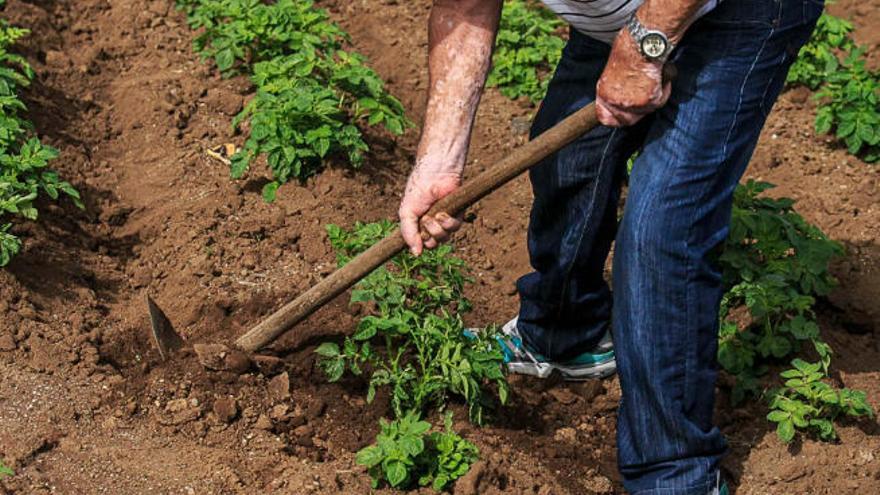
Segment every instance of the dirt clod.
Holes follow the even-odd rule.
[[[288,373],[286,372],[278,375],[271,379],[268,384],[268,392],[269,398],[274,402],[284,401],[290,397],[290,381]]]
[[[225,423],[228,423],[234,420],[238,414],[238,408],[236,400],[233,398],[219,398],[214,401],[213,407],[213,411],[217,416],[219,420]]]
[[[251,368],[251,362],[247,355],[241,351],[233,349],[221,344],[195,344],[193,348],[197,356],[199,362],[207,369],[218,371],[226,371],[234,373],[243,373]]]

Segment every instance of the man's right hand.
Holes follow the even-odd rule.
[[[429,21],[428,55],[429,79],[428,97],[415,166],[408,180],[406,190],[399,209],[402,236],[414,255],[420,255],[424,248],[434,248],[460,227],[461,221],[445,213],[423,217],[435,203],[459,187],[464,166],[477,107],[490,66],[495,35],[497,31],[502,7],[502,0],[434,0]],[[421,229],[428,234],[423,241]]]
[[[420,255],[424,248],[432,249],[445,240],[461,226],[461,221],[443,212],[433,216],[424,216],[435,203],[458,188],[461,182],[461,175],[457,173],[441,172],[421,172],[417,166],[408,180],[404,196],[399,209],[399,216],[401,223],[401,232],[413,255]],[[420,222],[423,228],[431,236],[423,240],[421,233]]]

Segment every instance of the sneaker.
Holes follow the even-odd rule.
[[[729,491],[728,487],[726,483],[722,481],[720,472],[718,472],[716,481],[716,485],[714,489],[707,495],[729,495]]]
[[[517,317],[502,326],[501,334],[498,339],[502,346],[508,370],[513,373],[531,375],[543,378],[549,377],[555,369],[567,380],[580,380],[604,378],[614,374],[616,370],[616,364],[610,332],[606,333],[595,348],[590,352],[586,352],[572,359],[559,362],[552,362],[528,348],[525,344],[517,327]]]

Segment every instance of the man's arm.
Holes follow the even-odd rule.
[[[608,126],[616,127],[634,124],[645,115],[664,105],[668,99],[671,85],[662,81],[662,63],[647,61],[642,55],[635,41],[625,27],[616,37],[609,60],[597,86],[597,112],[600,122]],[[637,11],[636,16],[643,26],[664,32],[672,44],[678,44],[694,20],[699,10],[706,4],[707,0],[646,0]]]
[[[435,0],[429,20],[429,86],[427,107],[414,167],[409,178],[399,212],[403,237],[414,254],[420,254],[423,248],[433,248],[461,225],[460,221],[443,214],[421,220],[424,227],[433,237],[423,242],[420,235],[419,220],[435,202],[455,190],[460,184],[476,111],[488,73],[503,0]]]

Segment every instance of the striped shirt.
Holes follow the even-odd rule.
[[[625,24],[634,11],[642,4],[644,0],[542,0],[546,5],[582,33],[593,38],[610,44],[614,39],[617,33]],[[698,13],[697,17],[704,15],[715,7],[720,0],[708,0]]]

